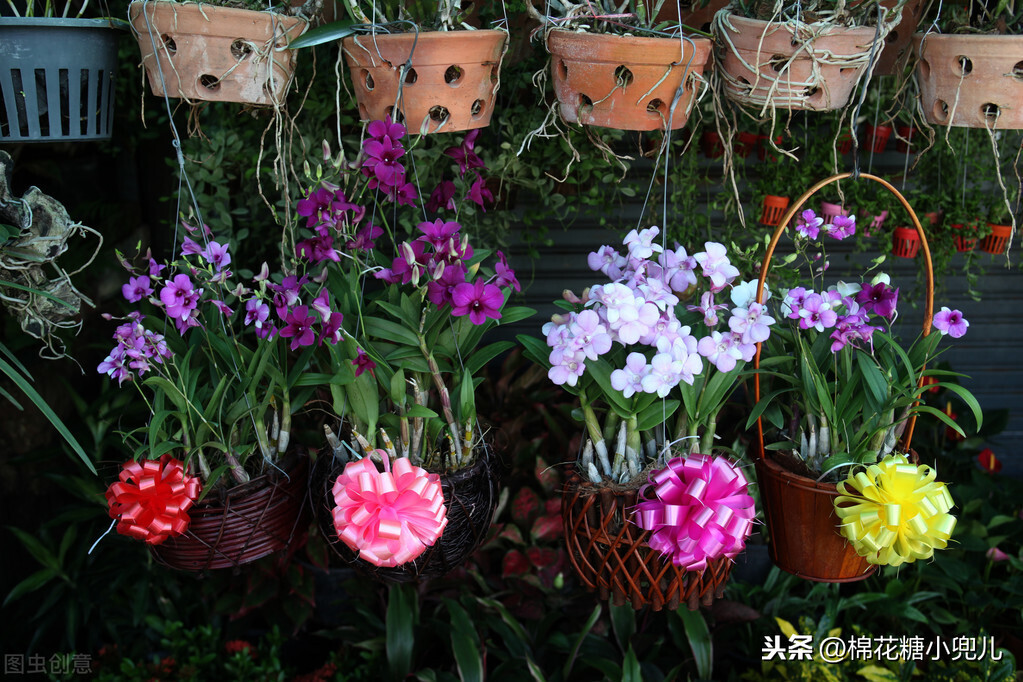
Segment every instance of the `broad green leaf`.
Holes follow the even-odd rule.
[[[502,316],[498,323],[502,325],[510,325],[529,318],[536,314],[536,310],[532,308],[521,306],[506,308],[502,311]]]
[[[53,553],[34,536],[18,528],[14,527],[8,526],[28,552],[43,566],[54,570],[60,573],[61,567]]]
[[[484,670],[478,636],[468,613],[456,602],[450,599],[444,599],[451,619],[451,630],[450,639],[460,679],[464,682],[484,682]]]
[[[586,637],[591,631],[600,617],[602,612],[602,605],[597,603],[583,627],[577,635],[575,641],[564,666],[562,677],[566,680],[570,679],[570,675],[571,671],[580,649]]]
[[[403,326],[392,321],[378,318],[364,317],[363,321],[366,333],[375,339],[380,339],[396,343],[400,343],[419,348],[419,340],[414,332]]]
[[[657,401],[648,406],[637,415],[637,428],[641,431],[646,431],[658,425],[667,423],[680,406],[680,401],[675,399]]]
[[[393,584],[388,591],[388,603],[386,617],[386,653],[389,675],[392,680],[403,680],[411,670],[414,641],[414,608],[411,602],[418,598],[411,586],[406,584]]]
[[[708,680],[713,679],[713,644],[706,621],[701,611],[692,611],[687,608],[681,608],[675,611],[683,623],[687,638],[691,646],[696,664],[698,677]]]
[[[308,31],[288,43],[288,48],[297,49],[309,47],[329,42],[339,41],[357,32],[362,23],[351,20],[342,20],[328,23]]]
[[[549,370],[551,366],[549,359],[551,348],[547,345],[545,341],[530,335],[521,334],[516,336],[516,340],[523,349],[523,354],[534,363]]]
[[[57,571],[52,568],[43,568],[29,576],[17,584],[8,594],[3,603],[3,607],[26,594],[36,591],[58,576]]]

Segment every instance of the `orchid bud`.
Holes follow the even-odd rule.
[[[890,276],[886,273],[878,273],[871,281],[871,285],[876,285],[882,283],[886,286],[890,286]]]
[[[577,304],[582,302],[582,299],[569,289],[565,289],[562,293],[563,299],[570,303]]]
[[[439,261],[436,265],[432,275],[433,280],[440,280],[444,272],[446,265],[445,261]]]
[[[310,178],[312,177],[311,167],[306,159],[303,163],[303,170],[305,177]]]
[[[459,254],[454,254],[457,256],[466,253],[469,246],[469,239],[468,234],[462,237],[461,246]]]
[[[268,280],[270,275],[268,266],[266,262],[263,262],[260,270],[258,274],[254,277],[254,281],[259,282]]]
[[[551,318],[551,322],[556,325],[562,325],[568,323],[570,320],[570,316],[565,314],[555,313]]]
[[[410,244],[406,241],[401,244],[399,248],[402,254],[402,258],[408,262],[411,265],[416,262],[415,254]]]
[[[331,161],[331,157],[332,155],[331,151],[330,146],[327,140],[323,140],[321,144],[322,155],[325,162]]]

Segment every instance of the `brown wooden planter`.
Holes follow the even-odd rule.
[[[920,90],[920,103],[926,119],[931,124],[978,128],[1023,129],[1023,46],[1023,36],[971,34],[931,34],[914,35],[914,48],[919,58],[916,75]]]
[[[189,511],[191,521],[186,532],[150,548],[158,562],[179,570],[194,571],[237,567],[286,548],[303,533],[307,522],[308,457],[303,448],[297,448],[279,472],[275,469],[246,483],[219,493],[214,491]]]
[[[242,103],[277,107],[283,104],[294,74],[296,54],[286,46],[308,28],[308,22],[301,18],[272,13],[162,0],[133,1],[129,8],[129,18],[142,55],[152,94],[194,100]]]
[[[839,520],[834,510],[834,500],[839,494],[834,483],[820,483],[787,470],[772,457],[757,458],[755,465],[759,489],[770,536],[770,552],[772,559],[779,568],[805,579],[826,582],[851,582],[865,579],[874,573],[877,568],[858,555],[853,547],[838,531]]]
[[[548,34],[547,47],[552,56],[552,77],[562,117],[566,122],[627,130],[651,130],[678,129],[686,124],[696,99],[704,68],[710,58],[712,43],[708,38],[662,38],[580,33],[557,29]],[[670,109],[680,87],[681,94],[673,114]]]
[[[598,487],[573,473],[566,482],[562,499],[562,515],[569,558],[578,576],[586,588],[617,607],[629,603],[635,610],[649,605],[653,610],[676,609],[683,604],[695,611],[700,605],[709,606],[715,597],[721,597],[733,562],[723,557],[709,562],[706,571],[687,571],[674,565],[670,559],[648,546],[647,542],[650,532],[627,520],[638,500],[638,487],[608,486]]]
[[[464,131],[489,126],[500,81],[501,62],[508,42],[508,32],[496,30],[357,35],[342,40],[342,50],[351,73],[361,121],[391,118],[403,123],[411,134]]]

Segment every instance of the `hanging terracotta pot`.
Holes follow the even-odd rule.
[[[733,149],[734,156],[741,158],[747,158],[756,150],[759,144],[759,134],[744,131],[740,131],[736,134]]]
[[[913,149],[912,140],[916,133],[916,127],[909,125],[901,125],[896,127],[896,133],[895,150],[901,153],[912,153]]]
[[[894,255],[904,258],[915,258],[921,246],[921,242],[918,234],[915,229],[907,227],[896,227],[893,232],[892,245],[892,251]]]
[[[822,201],[820,205],[821,211],[820,215],[824,220],[824,224],[829,224],[833,223],[835,218],[839,216],[848,216],[850,212],[849,210],[838,204]]]
[[[299,537],[304,537],[305,527],[309,519],[306,501],[308,489],[308,457],[304,449],[296,447],[280,471],[274,469],[246,483],[219,493],[214,491],[188,511],[191,519],[186,532],[150,548],[157,561],[172,568],[188,571],[198,571],[238,567],[288,547]]]
[[[347,37],[342,42],[342,50],[351,73],[361,121],[368,121],[391,117],[403,122],[411,133],[454,132],[486,127],[491,119],[500,82],[500,67],[508,40],[508,32],[496,30],[476,30],[360,35]],[[412,63],[407,70],[403,66],[408,62]],[[394,113],[396,104],[400,115]]]
[[[866,125],[864,131],[864,147],[874,153],[883,153],[892,133],[892,127],[884,124],[875,126],[871,125]]]
[[[872,233],[881,229],[889,213],[888,210],[883,210],[878,214],[873,216],[868,213],[862,213],[863,220],[861,224],[865,224],[866,226],[864,236],[869,237]]]
[[[561,116],[566,122],[627,130],[679,129],[685,125],[695,104],[703,79],[703,70],[710,58],[712,43],[708,38],[661,38],[582,33],[556,29],[548,34],[547,47],[552,56],[552,73],[555,92],[559,100]],[[681,95],[672,113],[672,104],[681,87]]]
[[[853,141],[851,133],[846,132],[839,136],[837,141],[836,148],[839,154],[849,154],[852,150]]]
[[[719,11],[713,26],[717,44],[717,63],[721,70],[725,94],[732,101],[761,110],[765,107],[781,109],[822,111],[840,109],[848,103],[853,90],[869,60],[869,50],[877,31],[872,27],[847,28],[823,23],[814,24],[765,22]]]
[[[1018,103],[1023,100],[1023,36],[975,34],[930,34],[914,35],[914,48],[919,58],[916,74],[920,90],[920,103],[926,120],[932,124],[977,128],[1008,129],[1023,129],[1023,108]]]
[[[596,486],[573,473],[566,483],[562,500],[562,516],[569,557],[576,573],[587,589],[616,606],[631,604],[636,610],[648,605],[654,610],[676,609],[683,604],[692,609],[711,604],[714,598],[722,596],[733,562],[724,557],[709,561],[706,570],[685,571],[646,543],[650,533],[628,520],[639,499],[639,486]]]
[[[764,225],[771,226],[777,226],[780,219],[788,207],[790,202],[790,198],[774,195],[766,195],[763,200],[762,205],[762,210],[759,222]]]
[[[129,8],[129,19],[140,48],[151,91],[156,95],[195,100],[242,103],[278,107],[283,104],[294,74],[296,53],[287,47],[289,42],[306,31],[309,23],[304,19],[272,13],[162,0],[133,1]]]
[[[1007,249],[1009,240],[1012,235],[1012,225],[999,225],[988,223],[988,225],[991,229],[991,233],[981,240],[979,248],[983,251],[992,254],[1003,254]]]
[[[977,233],[979,226],[975,223],[950,225],[950,229],[953,230],[955,235],[954,240],[958,252],[967,252],[973,250],[978,240]]]
[[[890,29],[885,39],[883,48],[877,59],[877,63],[874,68],[874,75],[897,75],[902,73],[906,66],[911,50],[912,37],[916,31],[922,17],[924,6],[923,0],[907,0],[903,7],[900,21]],[[887,10],[893,8],[898,0],[882,0],[880,4]]]
[[[755,459],[756,473],[770,539],[770,552],[772,560],[781,569],[808,580],[828,582],[849,582],[863,580],[875,572],[876,568],[859,555],[838,530],[840,522],[834,510],[834,501],[839,495],[836,484],[818,482],[785,469],[771,454]]]
[[[701,149],[704,155],[708,158],[719,158],[724,155],[725,151],[724,144],[720,136],[716,131],[711,130],[707,130],[702,133],[700,141]]]

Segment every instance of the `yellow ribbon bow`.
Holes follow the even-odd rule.
[[[945,549],[956,523],[955,517],[949,513],[954,503],[944,483],[935,481],[936,473],[930,466],[910,464],[905,456],[893,454],[851,476],[837,486],[841,495],[835,499],[835,511],[842,522],[839,529],[860,555],[872,564],[896,566],[931,557],[935,549]]]

